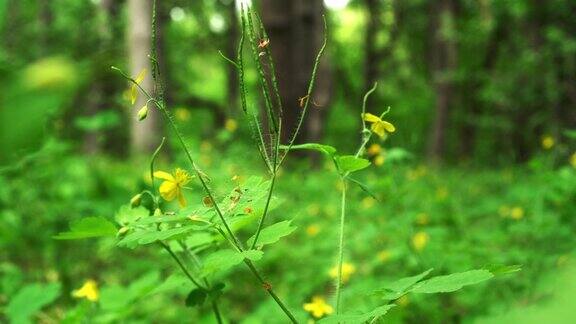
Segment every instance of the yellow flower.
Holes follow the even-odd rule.
[[[421,251],[425,248],[429,241],[430,237],[426,232],[420,231],[413,235],[412,240],[412,244],[415,250],[417,251]]]
[[[366,197],[362,199],[361,204],[362,208],[365,209],[369,209],[375,205],[375,199],[371,197]]]
[[[99,292],[98,287],[96,281],[92,280],[87,280],[80,289],[72,291],[72,296],[76,298],[85,298],[89,300],[89,301],[96,302],[99,298]]]
[[[378,155],[381,151],[382,150],[380,145],[375,143],[369,146],[367,150],[367,153],[369,156],[373,156]]]
[[[317,235],[320,231],[320,226],[317,224],[310,224],[306,229],[306,231],[307,235],[312,237]]]
[[[161,197],[167,201],[171,201],[177,198],[181,207],[186,207],[186,201],[182,192],[183,187],[189,182],[192,177],[184,170],[177,168],[173,175],[163,171],[158,171],[154,172],[154,177],[165,180],[160,186],[159,190]]]
[[[345,283],[349,281],[350,277],[353,273],[355,273],[356,269],[354,265],[349,263],[343,263],[342,266],[342,283]],[[336,266],[330,270],[329,274],[331,278],[337,279],[338,275],[338,267]]]
[[[227,119],[225,122],[224,128],[228,131],[232,133],[233,132],[237,129],[238,125],[236,120],[232,119]]]
[[[183,122],[188,121],[190,118],[191,114],[189,110],[184,108],[178,108],[174,110],[174,115],[177,120]]]
[[[375,133],[382,138],[384,138],[386,134],[386,132],[390,133],[394,133],[395,129],[394,125],[388,122],[383,120],[379,117],[369,113],[364,113],[362,116],[363,120],[373,124],[371,126],[371,131]]]
[[[555,144],[555,139],[551,135],[547,135],[542,138],[542,147],[547,150],[551,149]]]
[[[311,303],[305,303],[303,306],[304,310],[311,313],[313,317],[318,318],[320,318],[326,315],[332,314],[333,312],[333,307],[326,303],[325,299],[319,296],[314,296]]]
[[[380,166],[383,165],[385,161],[385,157],[381,155],[379,155],[374,159],[374,163],[376,166]]]
[[[570,158],[570,163],[572,166],[572,167],[576,168],[576,152],[572,154]]]
[[[515,220],[519,220],[523,218],[524,216],[524,210],[520,207],[516,207],[512,208],[510,213],[510,217]]]
[[[130,96],[131,104],[133,105],[136,101],[138,93],[138,86],[144,79],[146,75],[146,69],[142,69],[138,75],[134,80],[135,84],[133,82],[130,88]]]

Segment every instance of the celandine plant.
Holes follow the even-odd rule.
[[[156,1],[154,1],[152,22],[153,30],[151,61],[155,91],[149,93],[139,85],[146,75],[143,71],[134,79],[113,66],[131,83],[131,99],[133,104],[139,92],[147,98],[146,104],[137,113],[138,120],[146,119],[149,109],[158,109],[171,127],[188,161],[188,166],[177,167],[172,173],[155,169],[155,161],[165,142],[165,138],[152,156],[149,170],[152,181],[151,188],[135,195],[131,200],[131,207],[123,207],[116,217],[117,226],[100,217],[85,218],[72,224],[69,232],[58,234],[57,239],[75,239],[91,237],[117,236],[119,246],[133,248],[143,245],[155,245],[166,251],[193,287],[186,299],[186,306],[199,306],[207,302],[211,305],[216,322],[222,323],[225,316],[219,305],[224,286],[219,275],[237,265],[243,264],[286,316],[286,320],[295,323],[300,322],[264,275],[258,268],[257,263],[263,256],[263,247],[278,241],[295,230],[290,219],[267,225],[267,217],[276,204],[273,195],[278,173],[289,151],[305,149],[322,152],[333,162],[341,180],[341,210],[339,226],[339,240],[335,243],[337,264],[334,302],[330,304],[324,298],[316,297],[310,302],[302,301],[304,309],[323,322],[346,323],[374,322],[394,306],[397,299],[409,293],[429,293],[448,292],[492,278],[496,272],[510,272],[509,268],[475,270],[425,279],[432,270],[383,285],[366,296],[376,300],[374,309],[344,309],[341,294],[346,268],[344,262],[347,190],[350,185],[358,185],[362,190],[371,193],[366,186],[352,177],[353,173],[371,166],[370,161],[364,158],[365,148],[375,134],[382,139],[396,130],[392,124],[383,120],[389,109],[378,116],[365,112],[367,97],[376,89],[376,85],[365,95],[360,116],[363,126],[359,148],[354,155],[339,154],[334,147],[317,143],[295,144],[313,93],[315,78],[320,59],[326,47],[326,36],[316,58],[307,92],[301,99],[302,112],[288,142],[280,143],[283,124],[283,108],[270,49],[270,43],[260,17],[246,6],[242,5],[240,15],[241,35],[236,58],[232,59],[220,54],[237,69],[243,113],[250,122],[254,141],[268,173],[268,181],[254,176],[241,183],[234,178],[235,184],[226,196],[218,196],[212,188],[214,184],[195,162],[193,151],[188,146],[165,103],[162,85],[159,81],[159,68],[156,59]],[[247,41],[258,74],[260,89],[264,104],[264,110],[248,104],[247,89],[244,81],[245,65],[243,53]],[[205,198],[196,204],[187,202],[184,194],[190,181],[198,181],[204,192]],[[78,297],[98,300],[96,283],[90,282],[74,293]],[[239,230],[255,223],[257,227],[249,239],[240,238]],[[163,209],[161,201],[178,201],[179,209],[170,211]]]

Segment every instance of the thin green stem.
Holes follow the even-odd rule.
[[[199,288],[203,290],[207,291],[207,288],[201,285],[190,273],[178,257],[167,244],[161,241],[158,241],[162,248],[167,251],[170,255],[176,262],[187,277],[187,278]]]
[[[223,323],[221,315],[219,309],[218,304],[216,300],[212,299],[211,302],[212,308],[218,324],[222,324]]]
[[[347,184],[345,179],[343,176],[341,180],[343,186],[342,190],[341,201],[341,208],[340,225],[339,234],[338,257],[338,262],[337,266],[338,272],[336,287],[336,314],[339,314],[341,301],[342,270],[344,251],[344,233],[345,227],[346,205],[346,188]]]
[[[324,20],[324,39],[323,44],[318,53],[315,60],[310,81],[309,84],[303,109],[297,124],[297,126],[288,144],[288,146],[283,155],[279,161],[278,166],[280,166],[290,150],[294,143],[298,134],[303,123],[304,118],[308,109],[309,104],[311,95],[314,88],[315,81],[317,72],[320,62],[320,60],[325,50],[327,43],[327,24],[325,16],[323,16]]]

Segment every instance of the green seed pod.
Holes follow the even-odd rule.
[[[146,105],[139,110],[137,116],[139,121],[140,121],[144,120],[147,116],[148,112],[148,106]]]
[[[141,202],[142,196],[141,194],[136,194],[138,195],[133,196],[130,201],[131,207],[134,208],[140,206]]]

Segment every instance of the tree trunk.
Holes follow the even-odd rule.
[[[378,66],[378,52],[376,39],[378,32],[381,28],[380,16],[381,14],[381,1],[377,0],[365,0],[366,9],[368,15],[368,19],[366,28],[364,49],[365,53],[364,66],[364,76],[363,93],[366,93],[370,89],[377,80],[379,75]]]
[[[153,86],[150,61],[148,57],[151,51],[151,1],[143,0],[128,0],[128,32],[130,71],[133,78],[144,69],[148,70],[146,78],[140,83],[141,87],[152,94]],[[130,111],[130,140],[131,152],[135,154],[148,153],[153,152],[159,142],[161,132],[161,128],[159,112],[151,105],[146,119],[142,121],[138,121],[136,115],[137,111],[146,104],[147,100],[143,94],[139,93],[137,101]]]
[[[232,1],[226,5],[225,10],[227,14],[228,26],[226,41],[226,56],[233,59],[236,55],[239,38],[238,17],[235,2]],[[232,64],[226,63],[227,77],[227,107],[225,107],[225,115],[230,116],[238,112],[238,106],[239,90],[237,70]]]
[[[298,99],[306,95],[316,55],[323,41],[323,22],[322,18],[323,4],[321,0],[262,0],[262,7],[263,21],[270,38],[270,44],[279,83],[279,89],[284,108],[282,140],[286,143],[293,134],[302,109],[299,105]],[[322,135],[327,106],[329,103],[331,83],[330,72],[328,61],[324,58],[317,73],[315,89],[312,94],[307,117],[297,142],[304,141],[318,141]]]
[[[445,33],[451,33],[453,30],[449,24],[453,22],[455,18],[455,8],[452,0],[443,0],[439,1],[434,1],[431,6],[432,23],[430,28],[431,34],[431,68],[432,82],[436,93],[435,116],[432,126],[428,151],[428,157],[434,162],[441,162],[445,152],[446,140],[446,133],[449,122],[450,109],[452,104],[454,88],[452,79],[457,63],[457,51],[454,39]]]

